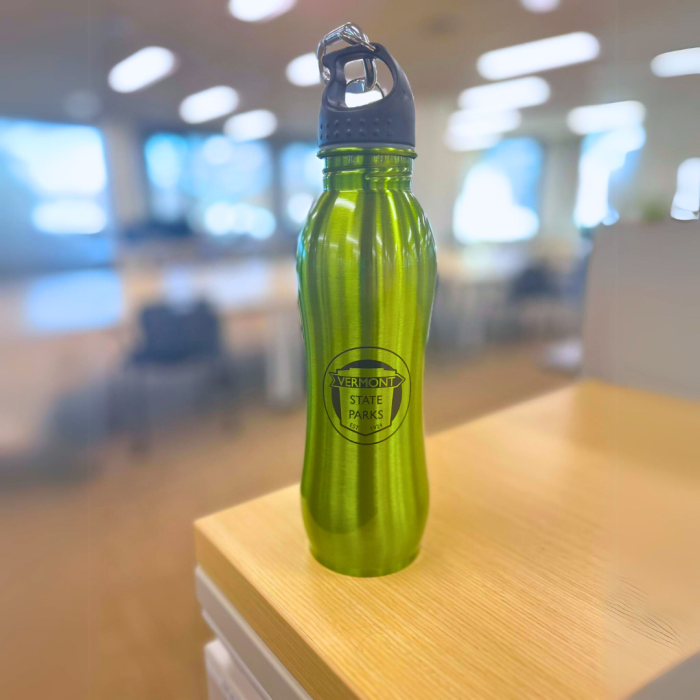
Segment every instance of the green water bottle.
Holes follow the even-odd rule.
[[[310,212],[300,236],[297,258],[299,293],[308,373],[308,417],[304,468],[301,488],[303,517],[314,557],[323,565],[342,574],[367,577],[391,574],[409,565],[417,556],[427,517],[429,498],[422,415],[424,358],[436,283],[436,249],[428,220],[410,188],[415,142],[414,98],[404,72],[383,46],[366,42],[324,55],[322,61],[328,72],[319,121],[319,157],[325,159],[324,190]],[[359,60],[372,65],[380,59],[390,70],[394,85],[382,100],[349,109],[345,102],[346,81],[345,64]]]

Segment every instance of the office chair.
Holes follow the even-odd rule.
[[[203,300],[191,306],[176,307],[163,303],[156,303],[145,307],[140,314],[141,341],[129,354],[125,363],[125,369],[133,378],[133,403],[131,421],[133,439],[132,446],[135,451],[147,448],[149,444],[149,399],[147,381],[149,370],[176,370],[183,367],[204,366],[207,375],[205,386],[218,392],[230,388],[233,383],[233,376],[227,364],[222,339],[220,320],[211,305]]]

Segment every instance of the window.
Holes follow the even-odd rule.
[[[593,228],[601,224],[610,225],[618,221],[619,215],[610,202],[621,190],[634,168],[635,160],[629,156],[640,150],[645,143],[646,135],[643,127],[639,125],[586,136],[582,142],[579,166],[579,183],[574,215],[575,224],[580,228],[585,229]]]
[[[281,155],[281,174],[282,196],[285,217],[289,225],[296,230],[303,224],[314,201],[322,190],[323,182],[323,161],[317,157],[318,148],[315,144],[305,143],[291,143],[283,149]]]
[[[532,238],[539,230],[539,194],[543,162],[543,148],[539,141],[526,137],[505,140],[479,155],[478,160],[468,171],[462,189],[455,204],[453,220],[454,235],[461,243],[486,242],[508,242]]]
[[[683,220],[689,220],[698,219],[698,213],[700,209],[700,158],[691,158],[682,162],[678,169],[677,182],[677,188],[671,208],[671,215],[674,219]]]
[[[14,119],[0,118],[0,199],[3,203],[0,213],[0,222],[5,231],[21,232],[31,231],[53,235],[88,235],[102,233],[108,226],[107,195],[107,176],[104,148],[100,132],[95,128],[87,126],[46,123]]]
[[[165,225],[185,224],[194,231],[215,236],[248,235],[258,239],[266,239],[272,236],[276,228],[276,219],[273,213],[273,198],[272,189],[273,167],[271,146],[263,141],[238,143],[222,135],[158,133],[148,138],[145,144],[146,167],[149,185],[149,204],[152,217],[158,223]]]

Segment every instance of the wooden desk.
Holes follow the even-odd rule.
[[[430,699],[435,698],[596,698],[625,696],[700,648],[700,405],[589,381],[437,435],[427,441],[431,487],[431,512],[421,555],[407,570],[385,578],[364,580],[339,576],[318,565],[309,554],[300,514],[298,487],[292,487],[203,519],[196,523],[198,565],[312,698]]]

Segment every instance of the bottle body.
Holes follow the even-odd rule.
[[[307,436],[302,486],[302,513],[314,556],[328,568],[352,576],[376,576],[396,572],[416,557],[428,513],[428,485],[425,460],[422,410],[424,357],[435,290],[436,272],[435,245],[427,219],[410,189],[413,151],[385,148],[338,148],[325,152],[324,188],[300,236],[297,260],[300,304],[307,362],[308,400]]]

